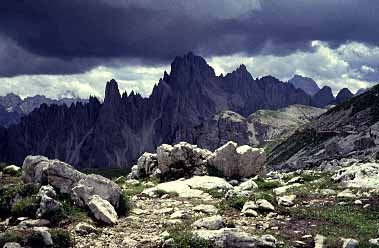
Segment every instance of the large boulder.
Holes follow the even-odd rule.
[[[331,179],[340,183],[347,187],[364,188],[379,188],[379,163],[360,163],[358,162],[353,164],[353,165],[349,167],[343,168],[337,171]]]
[[[114,207],[118,207],[119,202],[122,191],[118,185],[112,181],[100,175],[87,175],[78,171],[68,164],[57,160],[50,160],[45,157],[39,156],[29,156],[24,160],[23,171],[23,180],[27,183],[36,183],[49,184],[61,194],[67,194],[80,205],[88,205],[90,196],[97,195],[111,203]],[[48,187],[43,189],[49,191]]]
[[[25,160],[24,161],[22,168],[22,180],[26,183],[39,183],[41,184],[47,182],[47,177],[44,172],[45,172],[49,165],[49,159],[43,156],[27,156]]]
[[[156,173],[156,171],[158,168],[158,163],[157,154],[148,153],[144,152],[146,153],[142,154],[140,158],[138,159],[137,164],[132,167],[131,172],[128,176],[128,179],[137,179],[147,177]]]
[[[121,188],[117,184],[110,180],[102,176],[98,175],[90,174],[92,175],[88,175],[79,181],[72,189],[73,198],[80,201],[85,204],[88,204],[89,198],[93,195],[97,195],[106,200],[110,202],[113,206],[118,207],[118,206],[122,192]]]
[[[89,201],[88,206],[91,212],[96,219],[97,220],[105,224],[112,225],[116,224],[117,222],[117,214],[113,206],[106,200],[97,195],[94,195],[89,198]]]
[[[266,157],[265,153],[263,149],[255,148],[246,145],[238,147],[236,143],[230,141],[223,146],[217,149],[208,159],[208,166],[213,169],[218,173],[222,174],[222,176],[229,178],[246,178],[256,176],[256,175],[265,176],[266,171],[265,166]]]
[[[196,145],[192,145],[185,142],[181,142],[173,146],[165,144],[162,145],[157,148],[157,153],[158,167],[164,178],[169,179],[177,179],[183,177],[191,177],[194,175],[207,175],[207,161],[208,157],[212,154],[209,150],[203,149],[198,148]]]
[[[56,189],[63,194],[71,194],[73,188],[80,180],[85,178],[86,176],[85,174],[78,171],[68,164],[57,160],[50,160],[46,169],[45,172],[47,175],[48,183]]]

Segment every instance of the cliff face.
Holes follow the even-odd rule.
[[[22,120],[18,125],[12,126],[4,131],[7,138],[1,142],[6,148],[0,152],[0,160],[20,164],[27,154],[38,154],[62,160],[79,167],[127,167],[132,165],[141,153],[148,151],[154,151],[157,146],[163,143],[174,143],[188,139],[188,130],[199,125],[221,111],[228,110],[233,111],[244,117],[260,109],[278,109],[294,104],[310,105],[312,101],[310,96],[289,84],[281,82],[270,76],[254,80],[243,65],[235,71],[224,76],[217,77],[212,69],[203,58],[190,53],[182,57],[177,57],[171,65],[171,73],[165,75],[154,88],[150,98],[144,98],[134,93],[120,95],[116,81],[107,82],[104,103],[100,104],[97,99],[91,98],[87,104],[78,103],[70,107],[54,105],[49,106],[43,105]]]

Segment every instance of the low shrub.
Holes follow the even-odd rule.
[[[242,196],[233,196],[226,199],[223,199],[218,205],[218,207],[221,212],[226,211],[231,209],[242,210],[242,209],[244,205],[249,199],[249,198]]]
[[[127,215],[131,210],[132,208],[132,203],[130,197],[130,195],[126,192],[124,191],[122,194],[120,199],[118,208],[116,210],[118,215],[123,216]]]
[[[168,231],[170,234],[170,238],[174,239],[173,240],[172,247],[177,248],[212,248],[216,247],[214,243],[208,240],[200,238],[194,235],[189,229],[184,227],[179,226],[177,227],[172,229]]]
[[[260,190],[271,190],[275,188],[282,186],[281,182],[277,180],[266,180],[259,178],[258,179],[254,181],[257,183],[259,191]]]
[[[53,242],[54,243],[53,248],[64,248],[73,247],[74,245],[74,243],[69,231],[68,231],[64,229],[52,229],[50,232]]]
[[[35,218],[36,216],[36,212],[39,207],[40,203],[40,198],[35,195],[31,196],[29,196],[22,198],[18,200],[12,205],[11,210],[11,214],[16,217],[26,217]]]

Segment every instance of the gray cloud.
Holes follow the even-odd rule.
[[[7,52],[1,52],[0,57],[6,57],[10,65],[0,71],[0,76],[13,76],[23,74],[68,74],[84,72],[99,65],[108,65],[116,60],[127,62],[131,59],[150,64],[167,64],[176,56],[192,50],[204,56],[221,56],[242,53],[252,56],[263,55],[285,56],[298,51],[312,51],[311,41],[320,40],[328,43],[334,49],[347,42],[354,41],[374,46],[379,36],[379,19],[377,15],[379,8],[379,2],[368,0],[263,0],[164,0],[160,1],[148,0],[82,0],[60,1],[36,0],[32,1],[20,0],[3,0],[0,9],[0,34],[13,42]]]

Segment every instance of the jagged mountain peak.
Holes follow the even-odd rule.
[[[105,92],[104,104],[117,104],[120,102],[121,98],[120,91],[119,93],[118,83],[116,82],[117,81],[113,79],[108,82],[107,81]]]
[[[340,90],[336,97],[336,100],[337,104],[341,103],[355,96],[354,95],[348,88],[344,88]]]
[[[320,89],[316,82],[311,78],[302,76],[297,74],[295,74],[288,82],[298,89],[298,88],[301,89],[309,95],[312,96],[314,96]]]
[[[195,54],[191,52],[183,56],[175,58],[171,65],[171,72],[168,78],[165,74],[164,80],[168,83],[172,84],[173,83],[187,83],[191,81],[203,80],[201,79],[215,77],[215,73],[213,68],[209,65],[207,63],[203,57],[195,55]]]

